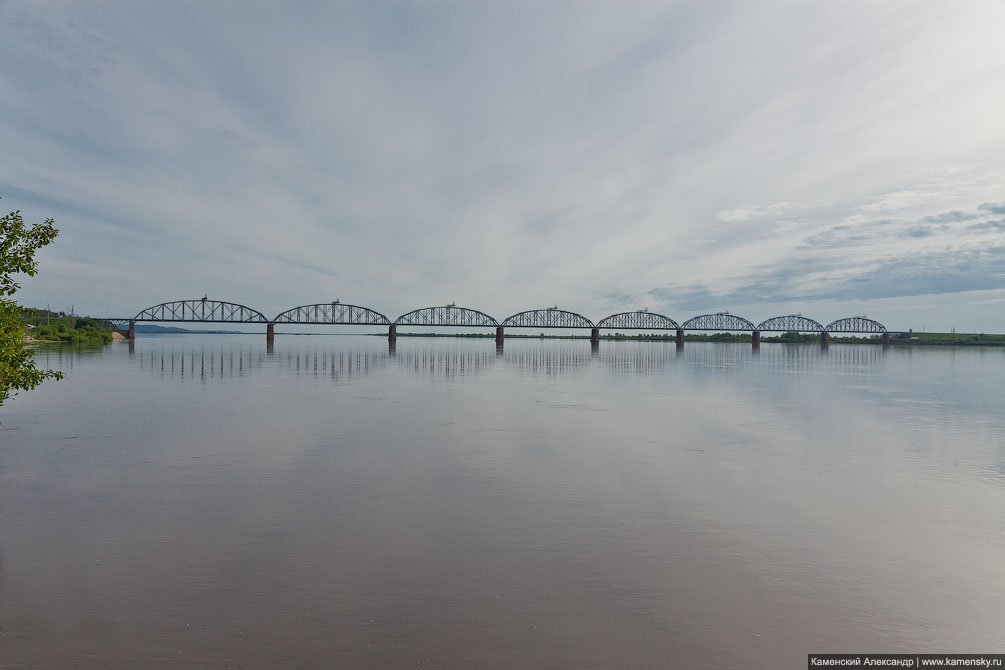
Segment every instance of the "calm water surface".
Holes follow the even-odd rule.
[[[681,353],[665,343],[602,342],[596,355],[585,341],[508,340],[498,355],[492,340],[401,338],[393,356],[381,337],[280,336],[270,356],[262,336],[141,336],[133,350],[119,342],[94,352],[39,352],[41,361],[68,374],[6,404],[0,421],[0,668],[291,667],[390,668],[797,668],[810,652],[1005,652],[1005,350],[764,345],[756,356],[747,345],[689,343]]]

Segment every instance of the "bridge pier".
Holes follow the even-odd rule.
[[[884,332],[882,336],[882,345],[887,346],[891,345],[891,336],[889,332]]]
[[[127,338],[131,341],[135,339],[135,322],[130,320],[128,327],[128,331]]]
[[[599,345],[599,328],[594,327],[591,331],[590,342],[591,340],[591,345]]]
[[[823,331],[820,335],[820,343],[821,347],[827,347],[830,342],[830,335],[827,331]]]
[[[675,338],[676,348],[679,349],[683,349],[684,345],[684,331],[681,329],[677,329]]]
[[[390,324],[388,334],[388,340],[391,344],[396,342],[396,326]]]
[[[267,345],[273,345],[275,340],[275,330],[273,321],[267,324]]]
[[[752,332],[752,349],[755,351],[759,350],[760,342],[760,331],[756,330]]]
[[[495,340],[497,347],[502,347],[504,340],[504,328],[500,326],[496,328]]]

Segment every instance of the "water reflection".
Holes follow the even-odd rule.
[[[495,352],[486,347],[467,348],[456,348],[433,345],[416,347],[405,347],[396,351],[395,358],[398,366],[402,369],[434,376],[452,378],[460,375],[475,374],[497,363],[497,356]]]
[[[265,368],[282,370],[285,374],[338,380],[370,375],[386,368],[391,361],[396,369],[447,378],[478,373],[499,365],[530,375],[558,376],[578,372],[596,364],[625,375],[664,374],[675,366],[684,377],[713,375],[733,376],[746,374],[752,364],[778,373],[808,371],[820,366],[847,371],[867,370],[881,364],[890,353],[889,348],[863,345],[833,345],[825,349],[815,345],[764,344],[756,349],[747,344],[713,343],[689,343],[683,349],[670,342],[605,342],[596,347],[578,340],[515,341],[504,346],[478,341],[441,339],[388,344],[377,338],[339,338],[331,340],[284,338],[284,344],[263,346],[249,340],[216,343],[205,339],[190,345],[183,339],[141,339],[137,349],[129,342],[130,359],[142,370],[167,377],[206,379],[226,379],[255,374]],[[48,349],[37,353],[44,366],[72,370],[75,360],[101,352],[93,350]]]
[[[142,349],[133,358],[139,369],[162,377],[193,378],[207,379],[240,377],[249,374],[262,367],[266,359],[264,352],[258,347],[240,345],[236,347],[208,347],[204,346],[187,348],[182,346],[153,347],[149,349]]]
[[[353,347],[335,347],[315,346],[310,348],[288,348],[274,356],[276,363],[288,374],[322,377],[327,377],[334,380],[365,376],[384,368],[388,359],[388,354],[380,349]]]
[[[588,344],[583,342],[551,341],[541,343],[521,342],[521,346],[509,346],[502,356],[503,362],[524,374],[554,376],[580,370],[592,364],[593,356]]]
[[[640,375],[647,375],[665,372],[676,358],[682,355],[671,343],[659,342],[640,342],[636,343],[604,343],[597,353],[597,360],[606,367],[619,373],[633,376]]]
[[[0,648],[9,667],[143,667],[176,658],[184,667],[298,667],[308,655],[318,667],[463,667],[636,668],[671,667],[799,667],[808,649],[994,649],[1005,643],[1002,510],[1005,504],[1005,425],[1001,422],[1005,350],[915,350],[874,346],[761,344],[758,356],[747,343],[600,342],[514,339],[499,353],[492,340],[401,338],[392,351],[380,337],[282,337],[270,350],[257,337],[175,336],[137,339],[132,358],[122,343],[93,354],[50,350],[47,363],[70,374],[4,406],[0,463]]]

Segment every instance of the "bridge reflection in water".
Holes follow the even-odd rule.
[[[131,350],[129,360],[152,375],[183,380],[209,381],[250,377],[265,367],[291,377],[311,377],[333,381],[350,380],[390,370],[448,379],[479,374],[496,368],[530,376],[558,376],[581,373],[596,365],[632,377],[670,374],[686,380],[693,378],[742,375],[755,366],[780,374],[811,372],[821,366],[840,368],[851,374],[876,367],[890,351],[886,347],[861,345],[837,345],[823,349],[813,344],[766,344],[753,352],[748,344],[697,342],[683,350],[653,341],[614,341],[591,351],[575,340],[518,340],[504,350],[487,348],[481,340],[445,338],[409,338],[409,342],[390,347],[378,337],[314,337],[284,340],[283,346],[266,351],[246,340],[205,336],[193,344],[188,335],[166,338],[150,338]]]

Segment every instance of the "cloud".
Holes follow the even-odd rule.
[[[1005,246],[949,249],[855,261],[842,258],[798,257],[788,259],[776,265],[758,268],[753,272],[733,278],[731,289],[718,291],[701,282],[671,285],[650,290],[649,294],[655,298],[683,309],[702,309],[708,305],[724,306],[746,304],[889,298],[950,293],[1000,288],[1005,282]]]
[[[978,206],[979,210],[993,214],[1005,214],[1005,202],[998,203],[986,202]]]
[[[721,221],[732,222],[744,221],[761,216],[761,211],[757,209],[747,208],[737,208],[739,209],[726,210],[719,212],[717,216]]]
[[[937,215],[931,215],[923,217],[922,221],[929,223],[947,223],[965,221],[977,218],[976,214],[963,212],[958,210],[952,210],[954,211],[944,212]]]
[[[989,230],[1005,230],[1005,219],[999,220],[990,220],[968,225],[968,230],[984,231]]]
[[[935,229],[930,226],[914,226],[904,231],[907,236],[915,238],[928,237],[935,234]]]

